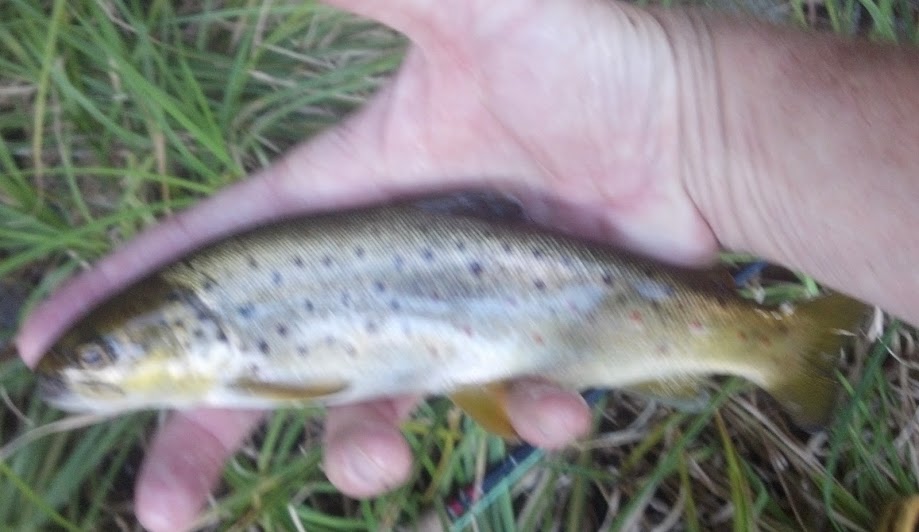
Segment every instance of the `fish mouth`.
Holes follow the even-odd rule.
[[[38,391],[40,396],[44,401],[55,404],[71,395],[72,391],[63,377],[57,372],[43,372],[38,377]]]

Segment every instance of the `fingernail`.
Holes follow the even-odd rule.
[[[350,444],[347,448],[345,463],[345,473],[354,483],[363,485],[365,489],[372,490],[378,490],[384,488],[386,483],[385,480],[387,473],[384,467],[378,462],[358,444]]]
[[[529,382],[523,388],[525,397],[531,400],[540,400],[546,397],[558,396],[561,392],[558,388],[546,383],[538,382]]]
[[[586,402],[579,394],[562,390],[556,387],[546,384],[535,384],[525,392],[530,400],[539,403],[536,409],[535,423],[536,428],[550,446],[558,445],[566,443],[583,430],[583,421],[578,417],[572,417],[568,415],[575,403],[586,406]]]

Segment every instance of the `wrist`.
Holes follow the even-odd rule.
[[[683,92],[681,105],[687,164],[683,181],[687,193],[721,245],[731,250],[747,251],[812,276],[831,287],[875,303],[900,316],[915,321],[919,315],[913,296],[919,288],[913,265],[919,257],[919,246],[912,234],[919,221],[913,200],[919,196],[919,154],[914,147],[919,144],[919,99],[919,57],[915,50],[710,15],[694,14],[697,39],[698,58],[686,62],[692,70],[682,77],[694,84]]]
[[[651,9],[652,13],[664,29],[672,51],[676,74],[680,161],[679,165],[680,179],[686,193],[720,245],[727,247],[743,246],[742,240],[729,229],[734,226],[735,214],[731,208],[732,184],[727,177],[738,178],[738,172],[750,174],[752,170],[730,157],[727,126],[723,104],[723,83],[713,33],[706,16],[699,10]],[[753,180],[751,176],[741,178]]]

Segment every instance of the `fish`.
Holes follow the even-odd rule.
[[[393,203],[317,213],[273,222],[207,244],[152,273],[92,308],[55,342],[35,368],[42,398],[59,409],[76,412],[118,413],[146,409],[212,407],[251,409],[336,405],[394,396],[447,396],[489,432],[512,439],[516,433],[505,407],[509,386],[523,378],[544,379],[571,390],[594,388],[636,390],[678,399],[698,392],[705,378],[715,375],[740,376],[769,393],[800,427],[822,427],[828,422],[839,396],[834,371],[847,338],[865,316],[866,304],[836,292],[787,308],[766,307],[740,297],[727,270],[720,266],[697,269],[673,266],[612,247],[534,226],[419,208],[417,204]]]
[[[887,504],[882,511],[878,521],[875,525],[874,532],[914,532],[919,529],[919,494],[913,494],[913,495],[901,497]]]

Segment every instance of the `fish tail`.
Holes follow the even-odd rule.
[[[765,386],[768,392],[781,403],[797,425],[808,430],[817,430],[829,424],[839,397],[839,382],[836,375],[839,351],[847,342],[866,314],[868,308],[865,304],[838,293],[833,293],[798,305],[792,314],[783,319],[788,319],[787,326],[791,331],[783,348],[800,361],[799,371],[793,371],[790,366],[783,371],[776,371],[774,380]]]

